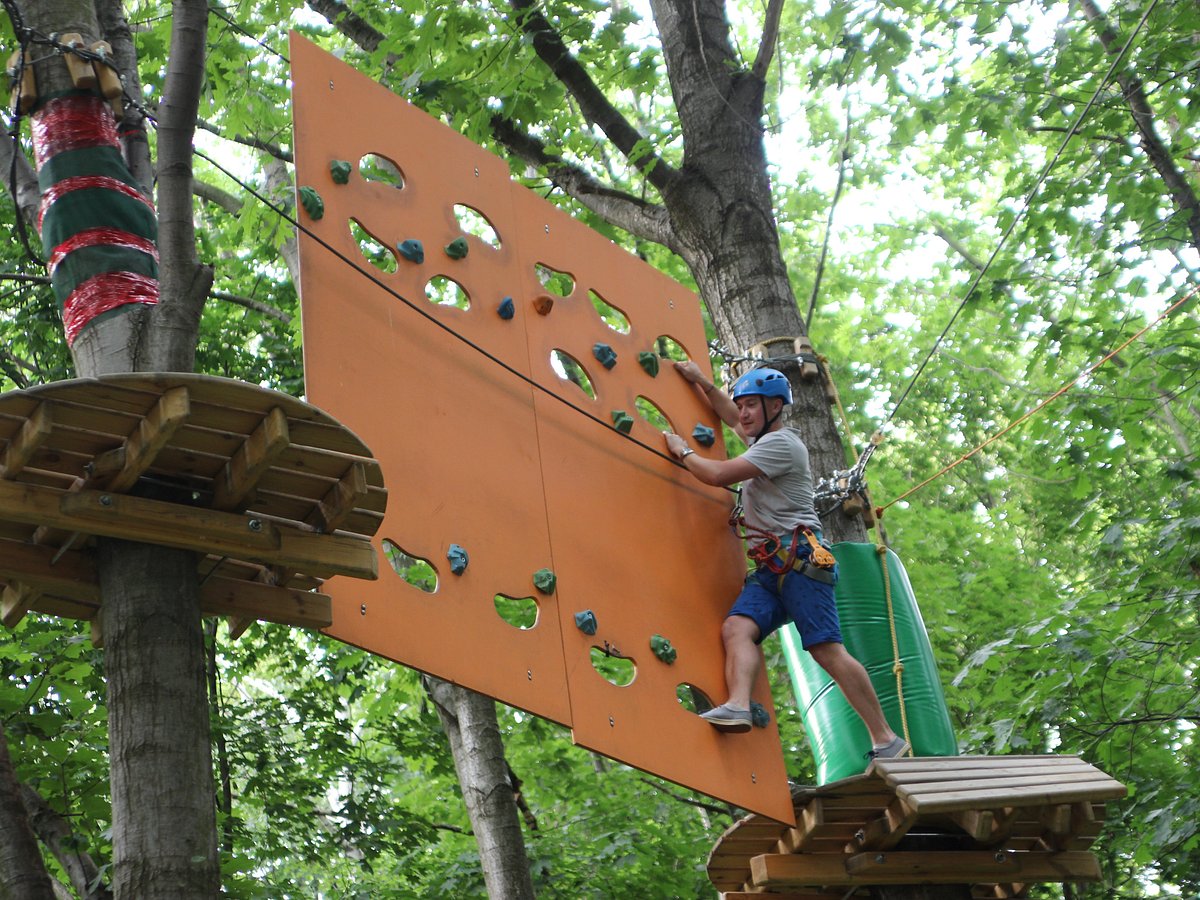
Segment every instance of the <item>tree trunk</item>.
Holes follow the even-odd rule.
[[[97,549],[103,600],[101,608],[107,675],[113,805],[114,893],[117,898],[212,898],[220,889],[203,642],[200,638],[199,591],[194,553],[107,539]]]
[[[106,539],[98,542],[97,558],[102,597],[100,620],[105,641],[113,815],[113,891],[117,898],[212,898],[219,890],[209,725],[195,555],[189,552]],[[147,364],[190,370],[198,322],[197,305],[208,291],[191,241],[191,131],[203,68],[205,2],[175,2],[172,45],[162,116],[174,126],[158,143],[170,163],[170,171],[160,181],[159,205],[169,211],[167,240],[160,253],[162,269],[171,276],[159,307],[133,304],[85,323],[71,349],[80,376],[143,370]],[[20,6],[26,25],[43,35],[78,32],[87,46],[101,37],[92,0],[25,1]],[[45,54],[37,69],[39,93],[44,96],[73,87],[61,57]],[[119,7],[106,3],[105,26],[112,33],[120,30]]]
[[[39,847],[21,798],[20,787],[13,768],[3,724],[0,722],[0,900],[47,900],[54,896],[50,877],[43,862]]]
[[[423,680],[449,740],[462,792],[479,850],[481,863],[489,897],[516,900],[535,897],[518,816],[515,794],[504,752],[496,715],[496,704],[490,698],[442,680],[427,676]]]

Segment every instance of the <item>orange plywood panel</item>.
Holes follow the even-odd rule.
[[[402,100],[301,39],[296,44],[294,99],[298,184],[315,186],[326,206],[322,219],[304,218],[314,235],[301,241],[304,347],[307,395],[362,437],[394,481],[390,512],[376,536],[437,567],[438,590],[431,594],[413,587],[384,564],[377,583],[331,583],[335,623],[326,631],[335,637],[569,725],[570,715],[555,599],[536,592],[531,573],[552,565],[530,386],[452,337],[459,333],[514,368],[527,369],[526,335],[518,320],[502,321],[494,310],[515,263],[514,243],[503,238],[498,250],[472,237],[467,258],[453,261],[442,249],[461,233],[451,208],[459,199],[485,208],[501,236],[513,232],[506,165],[424,115],[382,126],[383,111]],[[348,226],[351,219],[386,247],[416,237],[426,249],[422,265],[393,256],[394,272],[384,272],[365,259]],[[494,606],[495,594],[538,598],[538,625],[521,631],[500,618]],[[469,291],[470,309],[440,306],[426,300],[426,283],[447,272]],[[358,160],[373,153],[399,165],[403,188],[362,179]],[[470,562],[461,576],[451,574],[446,554],[452,543],[465,548]],[[329,170],[332,160],[350,161],[353,171],[347,184],[336,185]]]
[[[677,685],[692,684],[719,702],[724,694],[719,626],[744,571],[739,548],[724,523],[732,500],[730,492],[701,485],[662,455],[662,435],[637,412],[638,397],[650,401],[683,434],[699,423],[715,427],[711,412],[665,362],[656,378],[637,363],[660,336],[670,337],[706,366],[704,331],[695,295],[510,180],[504,163],[307,42],[293,37],[297,184],[317,189],[326,206],[322,219],[300,218],[314,233],[301,239],[306,382],[309,398],[338,417],[372,448],[386,475],[391,500],[379,536],[438,567],[438,591],[426,594],[385,569],[375,584],[329,581],[335,616],[328,634],[571,726],[578,742],[609,756],[757,812],[790,822],[793,813],[775,724],[746,735],[720,735],[676,702]],[[423,241],[425,261],[394,260],[394,271],[382,272],[367,260],[351,232],[351,220],[387,248],[409,239]],[[468,206],[484,216],[499,236],[499,248],[469,235],[467,258],[454,260],[441,249],[462,235],[454,205]],[[606,648],[635,662],[636,678],[626,687],[613,686],[593,668],[591,649]],[[538,619],[532,628],[518,629],[499,618],[492,602],[496,594],[537,599]],[[466,311],[425,301],[425,284],[437,274],[454,279],[470,297]],[[357,162],[369,153],[387,158],[403,173],[400,189],[363,180]],[[595,398],[563,378],[550,361],[554,351],[574,357],[586,373]],[[625,315],[629,326],[615,331],[595,312],[592,292]],[[538,279],[538,264],[566,274],[566,296],[552,296]],[[648,640],[655,633],[671,640],[679,655],[671,666],[652,656]],[[462,575],[451,574],[445,555],[452,542],[466,548],[470,561]],[[545,596],[533,587],[532,573],[544,567],[556,573],[557,590]],[[575,627],[575,612],[592,609],[600,627],[591,637]],[[328,168],[334,159],[352,164],[348,184],[335,184]],[[592,352],[599,342],[616,352],[616,364],[605,368]],[[615,409],[635,419],[627,437],[612,426]],[[766,679],[756,687],[756,699],[771,708]],[[496,310],[506,296],[514,302],[510,320]],[[719,441],[704,454],[724,455]]]

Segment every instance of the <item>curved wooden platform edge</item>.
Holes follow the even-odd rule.
[[[95,621],[100,591],[87,543],[98,535],[197,551],[203,612],[234,617],[239,630],[256,618],[314,629],[331,623],[331,600],[315,590],[330,575],[377,578],[377,559],[369,540],[382,522],[387,496],[380,467],[362,441],[322,410],[289,395],[230,379],[183,373],[133,373],[57,382],[0,394],[0,620],[13,628],[28,610]]]
[[[793,790],[797,826],[792,828],[758,815],[747,816],[729,828],[716,843],[707,863],[709,878],[727,900],[752,896],[814,897],[828,892],[844,896],[858,887],[894,884],[970,884],[978,897],[1019,897],[1030,883],[1098,880],[1099,863],[1088,849],[1103,826],[1105,801],[1125,797],[1126,787],[1077,756],[915,757],[875,761],[864,774],[819,787],[798,787]],[[936,835],[937,849],[908,849],[917,835]]]

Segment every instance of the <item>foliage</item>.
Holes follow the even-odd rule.
[[[834,213],[830,252],[810,331],[833,376],[858,443],[891,416],[889,434],[868,470],[875,502],[886,503],[995,434],[1101,358],[1197,279],[1198,251],[1135,132],[1120,90],[1099,85],[1110,59],[1073,6],[1036,0],[999,4],[785,3],[767,123],[782,240],[798,298],[810,297],[849,115],[845,193]],[[963,752],[1081,754],[1131,786],[1098,844],[1106,882],[1077,896],[1191,895],[1200,889],[1199,795],[1200,523],[1196,315],[1193,301],[1031,419],[889,510],[882,521],[921,602]],[[239,641],[216,640],[220,703],[213,724],[224,744],[233,804],[221,820],[230,897],[482,896],[482,880],[447,747],[415,674],[310,634],[256,625]],[[239,2],[213,8],[203,117],[216,133],[202,144],[259,193],[269,190],[261,147],[290,150],[285,29],[290,24],[477,141],[493,147],[489,119],[500,111],[599,179],[656,200],[541,66],[503,5],[357,2],[350,6],[384,37],[365,53],[296,2]],[[701,863],[734,813],[577,749],[557,726],[505,709],[500,726],[531,817],[525,829],[537,888],[544,897],[710,896]],[[101,862],[110,856],[101,658],[76,625],[33,616],[0,645],[0,706],[20,776],[70,820],[81,846]],[[197,177],[232,194],[237,208],[198,204],[200,256],[217,267],[217,289],[267,309],[214,298],[203,313],[200,370],[301,392],[297,295],[280,257],[290,227],[242,186],[200,159]],[[545,14],[652,149],[677,166],[685,160],[660,52],[634,6],[547,0]],[[1156,124],[1185,180],[1197,189],[1199,6],[1158,4],[1128,57],[1156,108]],[[0,384],[7,389],[71,376],[56,305],[46,284],[4,280],[0,304]],[[128,3],[149,100],[160,94],[170,31],[165,3]],[[812,765],[775,644],[767,644],[790,775],[811,781]],[[625,236],[565,198],[547,175],[513,167],[518,176],[677,278],[689,276],[666,250]],[[736,42],[749,66],[762,28],[758,6],[730,3]],[[12,241],[0,253],[0,275],[41,273]],[[1146,5],[1111,3],[1110,23],[1124,41]],[[1015,222],[1015,227],[972,295],[966,288]],[[1093,94],[1097,101],[1072,141],[1062,143]],[[938,351],[922,363],[954,315]],[[0,227],[13,228],[10,202]]]

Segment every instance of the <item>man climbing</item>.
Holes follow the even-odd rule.
[[[730,460],[712,460],[696,454],[678,434],[663,432],[668,449],[701,482],[719,487],[742,483],[741,515],[730,520],[744,528],[750,557],[757,562],[723,624],[721,633],[726,653],[725,674],[729,699],[701,716],[722,732],[745,732],[751,728],[750,693],[762,660],[757,644],[788,621],[795,622],[805,648],[836,683],[865,724],[873,743],[869,758],[893,758],[907,752],[909,744],[890,729],[866,670],[843,646],[833,587],[838,573],[831,553],[820,541],[820,522],[813,503],[813,482],[807,449],[797,430],[782,426],[783,407],[792,401],[788,378],[774,369],[762,368],[746,373],[734,383],[731,396],[707,380],[695,362],[675,362],[676,371],[699,390],[719,417],[747,443],[747,452]]]

